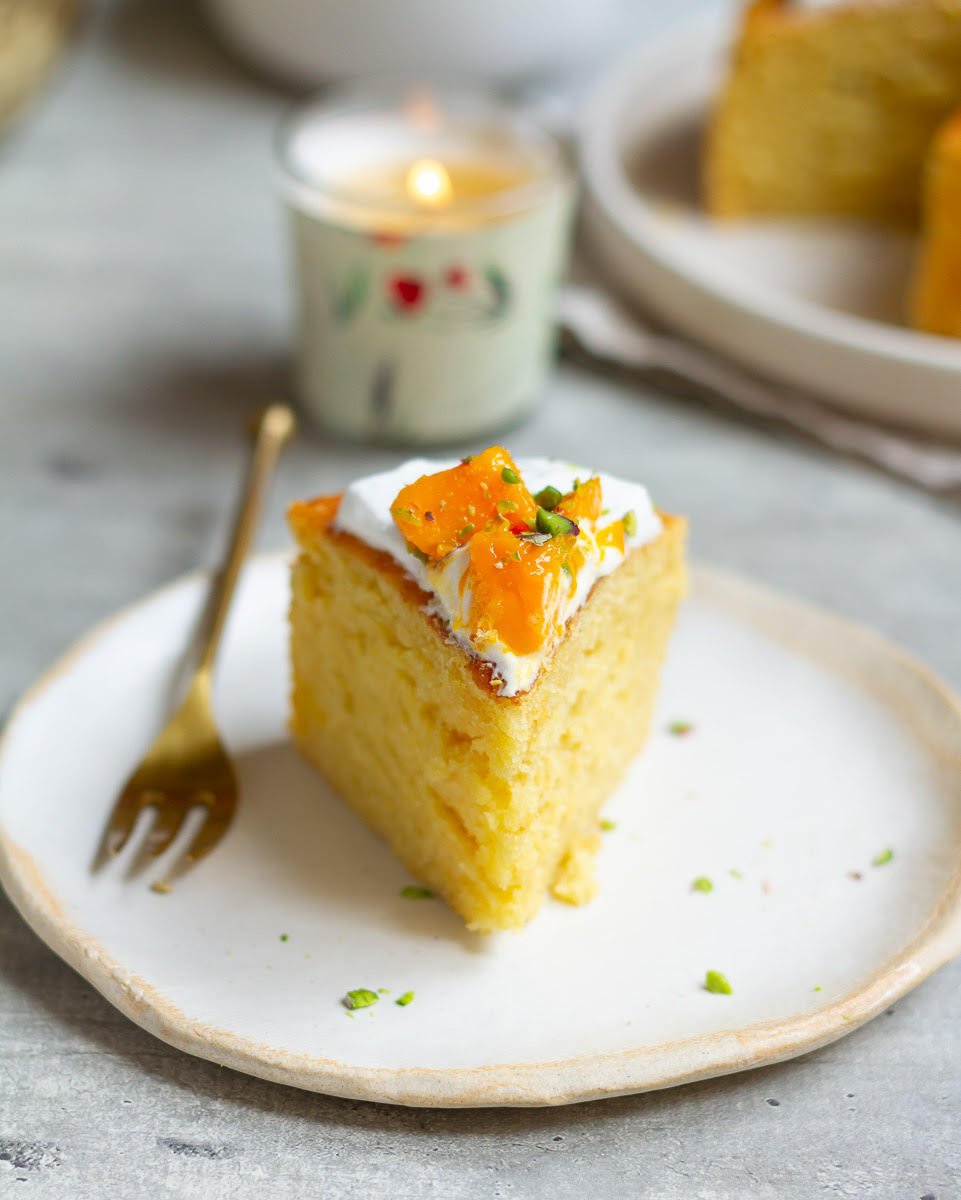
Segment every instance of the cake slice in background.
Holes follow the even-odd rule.
[[[682,519],[657,514],[642,487],[545,460],[514,461],[497,447],[456,465],[412,461],[393,472],[360,480],[343,495],[293,505],[289,519],[299,544],[291,606],[292,732],[301,750],[373,829],[382,834],[416,878],[440,895],[478,932],[518,927],[535,915],[548,889],[575,903],[591,898],[599,811],[646,737],[666,645],[684,585]]]
[[[920,330],[961,339],[961,107],[940,130],[930,150],[925,176],[922,239],[914,285],[910,301],[910,320]]]
[[[0,0],[0,131],[19,113],[22,107],[46,78],[62,51],[71,27],[75,20],[79,6],[78,0]]]
[[[705,171],[706,207],[719,218],[771,214],[849,216],[914,227],[919,219],[923,167],[936,128],[961,104],[961,0],[860,0],[818,9],[788,0],[756,0],[745,9],[727,80],[719,95],[708,138]]]

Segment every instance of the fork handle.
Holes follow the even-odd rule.
[[[254,428],[254,442],[244,485],[234,518],[227,553],[220,569],[214,579],[210,603],[210,616],[203,633],[198,656],[197,675],[210,675],[243,563],[249,551],[258,523],[265,495],[280,452],[285,444],[296,431],[297,423],[293,411],[285,405],[275,404],[264,409],[257,418]]]

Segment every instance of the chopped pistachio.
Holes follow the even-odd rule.
[[[629,537],[634,537],[637,533],[637,518],[634,510],[630,510],[624,514],[623,519],[624,533]]]
[[[407,885],[401,889],[399,895],[404,898],[414,900],[429,899],[433,898],[434,894],[430,889],[417,885]]]
[[[430,560],[428,555],[418,547],[407,541],[405,545],[407,552],[424,564],[426,565]]]
[[[378,996],[376,992],[370,989],[364,988],[361,988],[348,991],[342,1002],[345,1008],[352,1010],[369,1007],[378,1002]]]
[[[461,538],[469,538],[474,532],[474,525],[468,522],[460,531],[458,535]]]
[[[872,859],[872,866],[879,867],[887,864],[891,862],[894,856],[893,848],[887,847]]]
[[[284,933],[279,936],[279,940],[284,943],[289,940],[289,934]]]
[[[466,455],[461,459],[461,463],[465,465],[471,463],[473,460],[474,456],[470,455]]]
[[[599,823],[600,829],[604,832],[611,832],[616,830],[617,826],[615,822],[609,819],[602,818]]]
[[[704,988],[709,992],[716,994],[733,994],[733,988],[724,974],[714,970],[708,970],[705,975]]]
[[[743,879],[743,874],[739,869],[731,868],[728,872],[731,878],[738,880]]]
[[[385,995],[390,993],[390,989],[386,988],[377,989],[379,995]]]
[[[553,511],[563,498],[563,494],[555,487],[548,485],[534,496],[535,503],[539,506],[549,511]]]
[[[521,555],[519,550],[515,550],[511,556],[514,560],[520,562],[521,560]]]
[[[679,720],[674,720],[668,726],[668,732],[673,736],[687,736],[693,729],[693,725],[687,721]]]
[[[691,886],[692,890],[704,893],[709,893],[713,891],[713,884],[710,878],[702,876],[694,879]]]
[[[520,478],[516,471],[509,466],[502,467],[501,478],[506,484],[520,484]]]
[[[516,510],[518,506],[516,502],[506,499],[498,501],[496,506],[499,512],[511,512]]]
[[[822,985],[815,985],[812,989],[813,992],[820,992],[823,990]]]
[[[394,516],[406,522],[415,526],[420,526],[422,523],[421,519],[408,508],[404,507],[397,507],[392,510]]]
[[[537,508],[536,519],[536,527],[538,532],[554,537],[580,533],[578,526],[568,518],[558,513],[553,512],[541,506]]]
[[[569,576],[572,577],[572,569],[569,562],[566,560],[562,562],[561,567],[562,571]]]
[[[408,1006],[415,999],[415,994],[412,990],[404,993],[394,1001],[396,1005],[403,1007]]]

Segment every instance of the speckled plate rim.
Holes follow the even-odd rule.
[[[354,1099],[427,1107],[550,1106],[654,1090],[784,1061],[836,1040],[879,1014],[961,952],[961,862],[913,940],[850,993],[817,1011],[647,1047],[538,1063],[508,1063],[470,1068],[381,1068],[363,1067],[267,1045],[191,1018],[150,984],[130,972],[105,946],[71,919],[30,853],[7,834],[0,820],[0,881],[12,902],[37,935],[129,1019],[172,1046],[240,1072],[306,1090]],[[917,738],[961,776],[961,703],[944,683],[919,661],[873,632],[816,607],[710,567],[698,567],[692,571],[692,587],[707,601],[801,652],[812,636],[838,647],[837,671],[900,710]],[[12,712],[0,742],[0,765],[22,717],[37,698],[120,621],[167,592],[203,580],[204,572],[191,573],[116,613],[78,642],[26,692]],[[280,554],[258,556],[260,561],[288,558]]]

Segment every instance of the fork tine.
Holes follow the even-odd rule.
[[[181,873],[211,852],[222,838],[230,823],[231,810],[230,806],[216,805],[209,808],[204,819],[191,844],[187,847],[175,868],[177,873]]]
[[[147,853],[152,858],[158,858],[170,847],[182,828],[188,814],[188,810],[161,807],[158,811],[157,818],[148,835],[146,846]]]
[[[98,849],[95,856],[92,869],[97,871],[124,849],[136,824],[141,811],[144,806],[142,802],[136,799],[129,789],[125,789],[112,811],[104,828]]]

